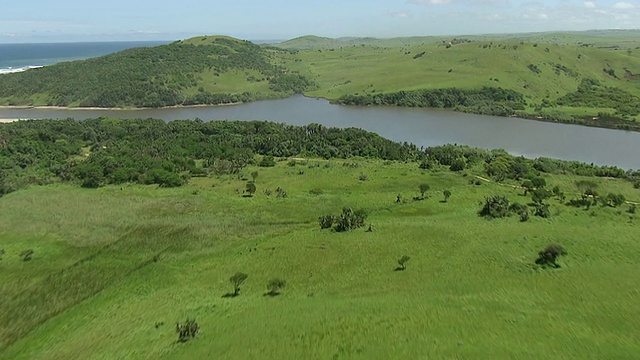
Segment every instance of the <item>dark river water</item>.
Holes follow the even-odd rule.
[[[567,160],[575,160],[602,165],[615,165],[625,169],[640,169],[640,133],[520,119],[477,115],[437,110],[394,107],[350,107],[334,105],[325,100],[308,98],[299,95],[283,100],[263,101],[230,106],[133,110],[0,109],[0,118],[69,118],[82,119],[102,116],[126,118],[156,118],[168,121],[179,119],[227,120],[265,120],[297,125],[316,123],[331,127],[357,127],[372,131],[392,140],[411,142],[421,147],[454,143],[492,149],[501,148],[513,154],[534,158],[542,156]]]

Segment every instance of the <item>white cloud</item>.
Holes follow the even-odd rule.
[[[628,10],[635,9],[636,7],[634,4],[626,2],[618,2],[613,5],[614,10],[615,9],[620,10]]]
[[[583,4],[584,7],[588,9],[593,9],[597,7],[597,5],[592,1],[584,1]]]

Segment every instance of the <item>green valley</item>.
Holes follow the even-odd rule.
[[[246,41],[220,36],[203,36],[157,47],[132,49],[98,58],[55,65],[0,77],[0,105],[11,106],[130,107],[152,107],[224,104],[285,97],[298,93],[351,105],[379,105],[439,107],[474,113],[510,116],[640,131],[640,42],[634,30],[621,31],[546,33],[452,37],[419,37],[386,39],[364,38],[347,38],[335,39],[307,36],[276,44],[259,46]],[[506,92],[513,94],[507,101],[502,95]],[[441,97],[442,93],[458,95]]]

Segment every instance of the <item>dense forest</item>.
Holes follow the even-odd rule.
[[[179,105],[234,103],[261,99],[269,95],[245,92],[239,94],[221,93],[211,93],[203,90],[191,95],[185,90],[199,86],[201,82],[200,75],[207,70],[218,76],[232,70],[255,71],[269,84],[270,96],[279,93],[284,96],[303,91],[312,84],[309,80],[271,63],[267,50],[250,42],[220,37],[197,43],[179,41],[171,44],[153,47],[128,49],[124,51],[82,61],[66,62],[27,72],[3,75],[0,79],[0,98],[9,99],[7,105],[33,105],[36,98],[48,106],[115,107],[159,107]],[[287,51],[272,49],[268,51]]]
[[[502,150],[487,150],[462,146],[446,145],[421,149],[412,144],[392,142],[373,133],[354,128],[328,128],[321,125],[293,126],[278,123],[264,122],[179,120],[167,123],[161,120],[143,119],[124,120],[120,119],[99,118],[81,121],[69,120],[39,120],[21,121],[0,125],[0,195],[15,191],[25,186],[61,182],[73,182],[85,187],[98,187],[108,184],[132,183],[149,184],[171,187],[184,185],[191,177],[226,174],[240,174],[243,168],[249,164],[272,167],[276,160],[294,156],[331,159],[356,157],[415,162],[422,168],[447,167],[453,171],[462,171],[470,167],[479,167],[494,180],[524,179],[546,173],[623,178],[634,182],[640,188],[640,171],[625,171],[619,168],[544,158],[534,159],[513,156]]]
[[[362,95],[344,95],[338,99],[338,103],[346,105],[391,105],[411,107],[421,107],[454,109],[460,111],[489,115],[507,116],[514,114],[515,110],[522,110],[526,104],[523,95],[515,91],[491,87],[484,87],[478,90],[473,89],[469,90],[455,88],[428,90],[404,91],[393,93],[386,93]]]

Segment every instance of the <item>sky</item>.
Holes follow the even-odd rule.
[[[640,29],[640,0],[609,1],[605,0],[577,1],[444,0],[325,0],[321,1],[249,0],[118,0],[101,1],[81,0],[3,0],[0,4],[0,43],[133,40],[176,40],[198,35],[222,34],[250,40],[283,40],[305,35],[313,35],[331,37],[361,36],[383,37],[535,32],[569,30],[612,29]]]

